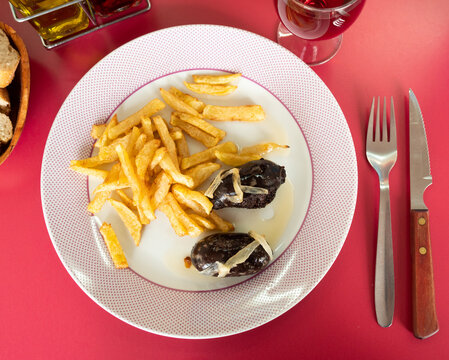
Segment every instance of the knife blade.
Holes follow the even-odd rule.
[[[431,251],[429,220],[429,212],[423,200],[423,196],[426,189],[432,182],[427,141],[423,118],[417,99],[410,88],[409,93],[409,133],[410,155],[410,193],[411,215],[410,219],[411,231],[412,259],[412,293],[413,327],[414,334],[417,338],[424,339],[436,333],[439,329],[435,305],[435,295],[433,275],[433,265]]]

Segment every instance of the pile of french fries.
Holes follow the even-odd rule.
[[[98,213],[107,201],[114,208],[127,228],[136,246],[139,245],[143,226],[156,219],[156,209],[165,214],[177,235],[196,237],[206,230],[232,231],[235,227],[212,210],[213,203],[197,188],[207,180],[222,166],[214,160],[218,160],[229,166],[239,166],[249,161],[259,159],[268,152],[289,146],[272,143],[260,144],[242,149],[239,154],[237,145],[232,142],[222,142],[227,133],[204,119],[219,121],[261,121],[266,117],[261,105],[235,106],[226,107],[210,105],[173,87],[168,90],[160,89],[162,100],[155,98],[134,114],[119,122],[115,114],[107,124],[93,125],[91,135],[96,141],[94,146],[98,149],[98,155],[85,159],[71,161],[70,168],[80,173],[100,178],[104,181],[95,188],[93,198],[88,205],[87,210],[94,214]],[[185,83],[186,87],[192,91],[203,94],[220,95],[234,91],[237,86],[228,84],[238,78],[240,74],[228,75],[193,75],[194,84]],[[118,269],[128,266],[120,244],[110,224],[104,223],[100,229],[115,265]],[[191,155],[187,144],[186,135],[205,145],[205,150]],[[167,104],[172,110],[169,123],[158,114]]]

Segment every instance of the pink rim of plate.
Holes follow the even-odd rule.
[[[85,293],[104,309],[127,323],[152,333],[179,338],[209,338],[220,337],[247,331],[270,321],[284,313],[303,299],[321,280],[335,260],[343,245],[351,224],[357,195],[357,165],[353,141],[343,114],[331,92],[313,71],[294,55],[274,42],[255,34],[235,28],[212,25],[189,25],[165,29],[142,36],[118,48],[94,66],[76,85],[62,106],[50,131],[43,157],[41,180],[41,192],[43,211],[50,237],[57,253],[68,272]],[[189,68],[219,68],[226,71],[239,72],[268,89],[285,105],[297,120],[308,144],[313,164],[313,188],[308,213],[296,238],[282,256],[263,273],[239,285],[217,291],[199,292],[182,292],[162,287],[145,280],[131,271],[117,271],[108,258],[107,251],[93,238],[90,217],[85,210],[87,199],[84,178],[67,170],[70,159],[89,157],[92,144],[89,133],[92,124],[104,122],[115,107],[131,93],[154,78]]]

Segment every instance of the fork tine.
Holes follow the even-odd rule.
[[[376,123],[375,138],[375,142],[379,142],[380,140],[380,97],[378,97],[377,106]]]
[[[384,95],[383,108],[383,114],[382,133],[382,137],[381,141],[383,141],[387,142],[388,140],[388,136],[387,117],[386,102],[386,98]]]
[[[390,142],[396,145],[396,128],[395,117],[394,104],[393,97],[391,97],[390,114]]]
[[[374,117],[375,99],[375,97],[373,97],[373,99],[369,117],[369,121],[367,129],[367,141],[373,142],[373,135]]]

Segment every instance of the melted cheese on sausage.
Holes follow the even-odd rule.
[[[268,194],[268,190],[264,188],[242,185],[238,168],[233,168],[226,171],[221,171],[215,178],[204,194],[209,198],[213,198],[214,193],[221,183],[223,179],[232,174],[232,179],[234,191],[237,195],[226,195],[226,198],[231,202],[235,203],[239,203],[243,202],[243,193],[256,194]]]
[[[239,251],[234,255],[227,260],[224,264],[217,261],[212,265],[206,269],[200,272],[205,275],[214,275],[218,272],[218,277],[224,277],[229,274],[232,268],[246,261],[256,249],[260,245],[262,246],[269,256],[271,262],[273,255],[271,248],[262,235],[258,234],[251,230],[248,234],[254,239],[254,240]]]

